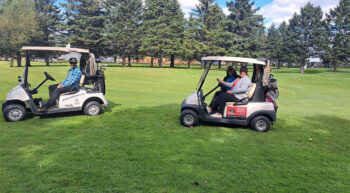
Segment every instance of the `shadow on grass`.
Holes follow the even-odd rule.
[[[321,114],[323,115],[319,115],[309,116],[305,117],[302,122],[303,122],[304,125],[312,127],[313,130],[316,131],[327,130],[331,132],[334,132],[340,129],[341,130],[343,130],[347,132],[350,132],[349,127],[350,129],[350,120],[335,116],[331,115],[327,115]]]
[[[48,119],[55,118],[66,117],[81,116],[85,116],[83,112],[84,111],[76,111],[74,112],[69,112],[53,114],[43,115],[40,116],[40,119]],[[118,106],[121,106],[121,104],[116,104],[112,102],[109,102],[109,107],[102,110],[99,116],[104,116],[102,115],[107,114],[113,111],[111,110]],[[33,118],[35,116],[31,113],[28,113],[27,119]]]

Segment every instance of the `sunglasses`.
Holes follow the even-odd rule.
[[[72,64],[74,65],[77,64],[72,62],[69,64],[73,65]]]

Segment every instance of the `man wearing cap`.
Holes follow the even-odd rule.
[[[79,85],[80,78],[82,74],[81,70],[77,66],[77,59],[73,57],[69,59],[69,61],[71,69],[69,69],[68,74],[64,81],[59,84],[49,86],[50,95],[50,99],[44,104],[40,110],[44,111],[53,106],[56,105],[56,101],[62,93],[68,92],[75,88],[77,89]]]

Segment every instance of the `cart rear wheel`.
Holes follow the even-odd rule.
[[[250,128],[260,132],[265,132],[269,130],[270,128],[270,120],[265,116],[258,116],[254,118],[253,117],[253,121],[252,119],[250,126],[252,127]]]
[[[84,107],[84,114],[88,116],[93,116],[98,115],[101,111],[101,104],[99,102],[95,101],[91,101],[87,103]]]
[[[195,126],[198,124],[198,116],[196,112],[192,110],[187,109],[187,110],[182,111],[180,116],[180,120],[181,124],[188,127]]]
[[[25,119],[26,115],[26,110],[24,106],[19,104],[11,104],[7,106],[6,106],[3,113],[4,117],[6,121],[14,122],[19,121]]]

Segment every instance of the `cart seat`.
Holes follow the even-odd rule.
[[[248,93],[248,100],[252,100],[251,99],[253,96],[256,88],[256,84],[255,83],[251,83],[249,92]],[[226,102],[226,106],[234,106],[236,102]],[[240,104],[245,105],[246,103],[239,102],[238,104]]]

